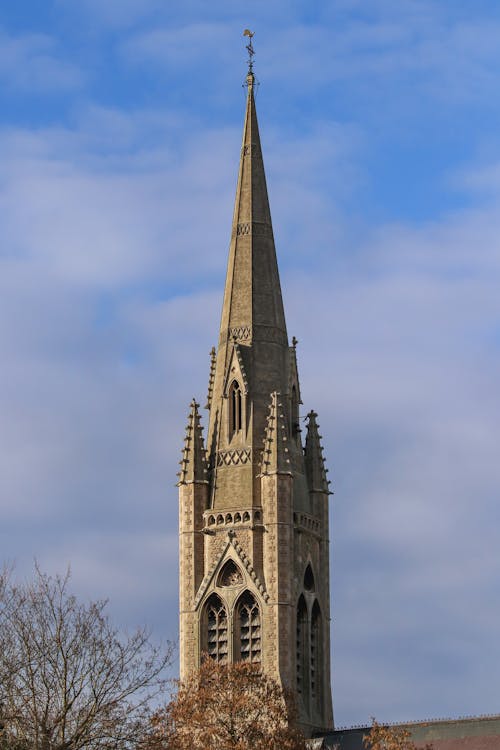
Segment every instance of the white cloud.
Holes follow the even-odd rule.
[[[81,70],[58,54],[56,42],[53,38],[45,34],[34,33],[15,36],[9,35],[0,28],[0,78],[7,89],[14,90],[45,92],[52,92],[70,90],[80,87],[83,83],[83,75]]]

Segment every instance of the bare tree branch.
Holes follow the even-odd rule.
[[[0,731],[12,750],[123,750],[136,745],[148,714],[151,702],[164,687],[164,671],[172,656],[172,646],[162,649],[153,645],[147,629],[140,629],[128,636],[121,634],[108,620],[105,600],[81,604],[69,591],[69,573],[53,578],[41,572],[37,566],[33,582],[17,586],[12,583],[7,571],[0,572]]]

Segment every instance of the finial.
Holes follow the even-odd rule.
[[[250,85],[250,83],[253,83],[253,59],[255,54],[254,49],[252,43],[252,39],[255,33],[248,29],[244,29],[243,36],[249,37],[249,42],[246,46],[249,55],[248,62],[248,66],[247,85]]]

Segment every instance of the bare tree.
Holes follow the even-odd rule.
[[[131,635],[122,635],[108,620],[105,600],[82,604],[68,591],[69,575],[52,577],[44,574],[37,568],[33,582],[16,586],[4,575],[0,580],[0,722],[3,726],[3,740],[7,747],[21,747],[27,750],[122,750],[135,744],[145,721],[151,701],[163,687],[163,672],[171,658],[172,648],[161,649],[153,645],[147,629],[139,629]]]
[[[304,735],[295,727],[295,714],[291,697],[273,680],[261,672],[257,665],[244,662],[227,665],[217,663],[206,657],[199,671],[195,672],[183,682],[179,682],[177,693],[163,710],[157,712],[153,719],[153,729],[141,750],[306,750]]]

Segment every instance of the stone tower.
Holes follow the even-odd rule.
[[[296,341],[289,347],[285,320],[254,98],[255,79],[251,69],[247,77],[248,92],[218,347],[212,350],[207,405],[209,413],[207,441],[203,438],[197,402],[191,403],[179,477],[180,529],[180,645],[181,679],[199,666],[203,654],[222,662],[245,660],[261,664],[264,671],[296,692],[303,725],[308,733],[327,729],[333,726],[330,675],[329,544],[328,521],[329,490],[315,412],[308,413],[305,446],[301,438],[300,393],[296,355]]]

